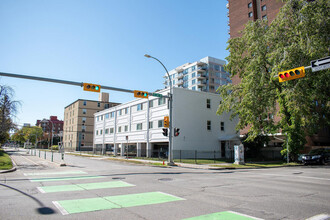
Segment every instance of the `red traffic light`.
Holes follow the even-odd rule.
[[[299,78],[305,77],[305,69],[304,67],[300,67],[298,68],[297,68],[285,71],[278,73],[279,81],[279,82],[283,82]]]

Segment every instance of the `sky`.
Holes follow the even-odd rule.
[[[227,0],[74,0],[0,0],[0,72],[34,76],[78,82],[93,83],[112,87],[153,92],[158,89],[164,89],[164,79],[165,69],[155,60],[146,58],[143,54],[148,54],[159,59],[169,71],[188,62],[192,63],[208,56],[224,60],[229,54],[226,48],[229,37],[228,33]],[[57,116],[60,120],[64,120],[64,108],[78,99],[98,100],[98,93],[83,91],[82,87],[69,85],[0,76],[0,84],[12,87],[15,93],[13,99],[21,102],[14,120],[17,124],[29,123],[34,126],[37,120]],[[124,103],[134,99],[133,94],[106,90],[101,91],[110,93],[110,102]]]

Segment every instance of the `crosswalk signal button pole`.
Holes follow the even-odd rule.
[[[134,97],[139,98],[148,98],[149,94],[147,93],[149,92],[143,91],[134,90]]]
[[[96,84],[87,83],[83,83],[83,90],[86,91],[96,92],[100,92],[101,88],[101,86]]]
[[[293,69],[281,72],[278,73],[279,82],[283,82],[299,78],[301,78],[305,77],[305,67],[303,66],[301,67],[300,67]]]

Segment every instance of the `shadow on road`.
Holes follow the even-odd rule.
[[[18,189],[12,187],[5,184],[0,183],[0,185],[8,188],[18,192],[32,199],[36,202],[37,202],[40,207],[36,209],[39,214],[46,215],[54,214],[57,212],[55,211],[51,208],[47,207],[44,206],[44,204],[34,197]]]

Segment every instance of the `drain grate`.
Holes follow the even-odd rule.
[[[170,178],[162,178],[157,180],[161,181],[172,181],[174,179]]]

